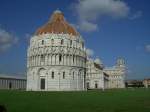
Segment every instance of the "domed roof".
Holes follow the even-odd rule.
[[[102,65],[103,64],[101,60],[98,58],[97,58],[93,61],[96,63]]]
[[[61,33],[74,35],[75,36],[79,35],[79,33],[66,21],[62,12],[58,10],[57,10],[55,11],[54,11],[49,21],[45,25],[41,27],[36,31],[35,35],[39,35],[45,33],[52,33],[61,34]]]
[[[103,63],[102,62],[99,58],[97,58],[94,60],[94,64],[96,68],[100,68],[103,69],[104,67]]]

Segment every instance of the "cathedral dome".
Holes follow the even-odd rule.
[[[102,61],[98,58],[97,57],[94,61],[96,66],[98,67],[99,65],[99,68],[104,68]]]
[[[45,25],[41,27],[36,31],[35,35],[39,35],[44,33],[48,33],[61,34],[61,33],[75,35],[73,36],[77,36],[80,34],[66,21],[62,12],[58,10],[57,10],[55,11],[54,11],[49,21]]]
[[[98,58],[97,58],[93,61],[96,63],[100,65],[102,65],[103,64],[101,60]]]

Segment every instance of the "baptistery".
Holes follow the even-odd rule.
[[[84,45],[84,41],[80,34],[76,31],[76,29],[67,22],[62,12],[58,10],[55,10],[49,20],[46,24],[39,28],[37,30],[32,37],[31,37],[29,46],[27,52],[27,90],[30,91],[72,91],[85,90],[85,85],[86,63],[86,53]]]

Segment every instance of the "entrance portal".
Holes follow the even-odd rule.
[[[41,89],[44,90],[45,88],[45,79],[43,78],[41,78]]]
[[[97,89],[98,88],[98,84],[96,82],[95,84],[95,88]]]

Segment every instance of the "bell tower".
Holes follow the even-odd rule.
[[[116,63],[116,67],[119,68],[123,68],[124,70],[125,66],[125,60],[122,58],[118,58]]]

